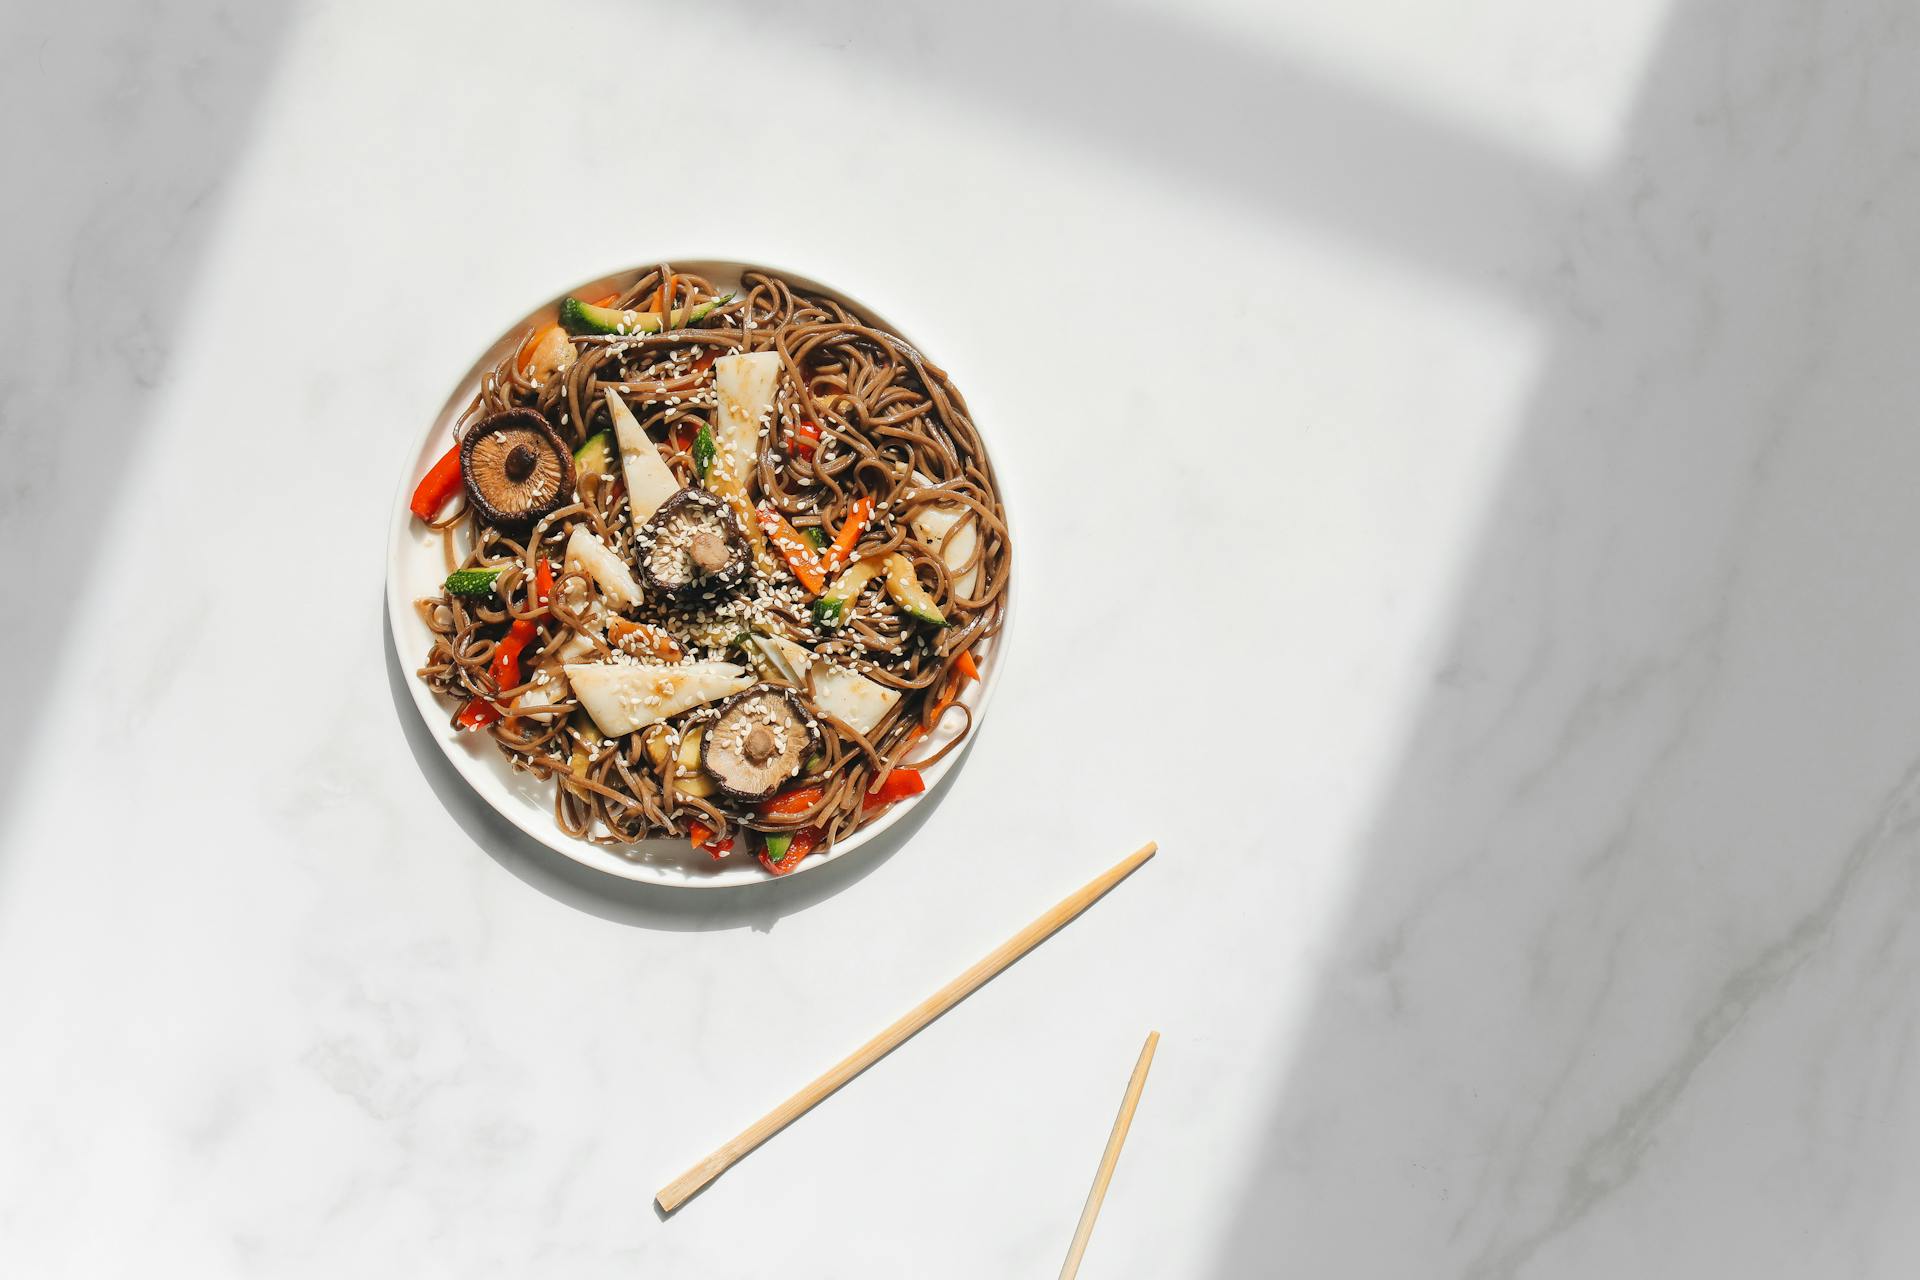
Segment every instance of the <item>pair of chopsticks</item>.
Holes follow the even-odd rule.
[[[792,1096],[660,1190],[655,1199],[662,1212],[671,1213],[738,1161],[876,1062],[1069,922],[1154,855],[1158,845],[1150,842],[1066,898]],[[1158,1032],[1150,1035],[1139,1059],[1087,1201],[1061,1278],[1068,1280],[1077,1270],[1135,1110],[1158,1039]]]

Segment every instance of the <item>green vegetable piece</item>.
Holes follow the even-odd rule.
[[[602,431],[593,435],[573,453],[576,476],[595,475],[609,475],[613,473],[616,457],[610,432]]]
[[[675,308],[664,318],[655,312],[601,307],[585,303],[574,297],[565,298],[558,309],[559,323],[572,335],[656,333],[687,328],[699,323],[732,299],[733,293],[690,307]]]
[[[872,558],[856,562],[844,570],[814,605],[813,614],[816,623],[825,627],[836,627],[842,624],[851,612],[851,606],[871,579],[880,571],[880,563]]]
[[[768,835],[765,840],[765,853],[769,859],[777,862],[785,857],[789,850],[793,836],[789,833]]]
[[[494,595],[497,579],[504,570],[502,566],[471,568],[458,570],[449,575],[444,584],[445,589],[452,594],[465,598],[483,598]]]
[[[937,627],[946,627],[948,623],[932,598],[919,583],[911,562],[904,556],[896,553],[887,557],[885,586],[889,595],[900,609],[915,618]]]
[[[704,482],[716,454],[716,444],[711,428],[704,423],[699,429],[692,446],[692,455],[698,478]]]
[[[820,526],[816,525],[807,527],[800,531],[816,551],[824,550],[831,544],[825,530]]]

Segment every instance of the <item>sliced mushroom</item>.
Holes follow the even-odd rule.
[[[739,801],[759,801],[773,794],[781,785],[798,774],[806,761],[821,747],[820,727],[793,691],[775,685],[761,685],[729,698],[706,734],[702,746],[702,766],[723,794]]]
[[[723,502],[703,490],[689,487],[680,490],[659,507],[637,535],[641,576],[646,585],[658,593],[685,605],[715,599],[739,586],[747,576],[749,565],[748,547],[730,510]]]
[[[460,456],[467,495],[484,523],[505,528],[524,528],[563,504],[574,491],[573,456],[542,415],[528,408],[502,411],[474,425],[463,439]]]

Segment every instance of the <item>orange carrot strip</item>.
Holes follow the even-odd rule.
[[[782,553],[794,575],[808,591],[817,594],[825,587],[825,573],[811,546],[771,504],[763,503],[756,509],[760,525],[776,548]]]
[[[627,649],[625,642],[630,638],[637,640],[653,656],[669,661],[676,661],[685,656],[685,650],[673,636],[657,628],[623,619],[616,619],[608,625],[607,636],[616,646]]]
[[[855,501],[824,558],[823,571],[828,574],[835,573],[848,562],[874,513],[875,503],[871,496],[863,496]]]

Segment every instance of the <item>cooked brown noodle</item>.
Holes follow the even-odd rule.
[[[905,554],[950,625],[934,631],[882,605],[861,609],[837,631],[818,631],[798,590],[776,593],[757,623],[903,694],[869,735],[822,715],[824,758],[787,788],[820,785],[825,794],[809,812],[775,819],[723,798],[692,796],[679,788],[672,759],[662,768],[648,756],[645,731],[605,740],[572,699],[552,703],[550,719],[506,718],[485,728],[516,766],[556,782],[555,823],[571,836],[610,845],[685,833],[694,819],[717,832],[716,842],[738,833],[819,828],[824,850],[869,820],[862,798],[898,766],[928,764],[950,752],[972,727],[971,711],[955,700],[958,657],[1003,625],[1010,560],[1007,527],[993,472],[964,401],[945,374],[900,338],[777,276],[749,271],[740,294],[695,328],[657,335],[573,337],[577,358],[563,377],[541,384],[520,372],[517,351],[490,371],[455,432],[506,408],[537,408],[571,448],[611,425],[603,391],[615,387],[656,444],[710,422],[712,377],[697,356],[775,350],[784,368],[770,431],[763,437],[753,489],[802,532],[816,526],[830,539],[860,495],[874,497],[878,512],[860,544],[861,557],[892,551]],[[505,704],[522,689],[496,689],[487,670],[497,644],[515,618],[536,618],[539,637],[523,651],[520,669],[528,681],[578,632],[606,654],[610,644],[586,622],[599,590],[588,576],[562,573],[548,611],[532,603],[528,548],[555,564],[572,529],[581,523],[617,550],[630,546],[624,487],[616,474],[581,478],[579,499],[538,522],[521,540],[481,523],[462,503],[444,522],[450,567],[502,566],[496,600],[474,601],[443,593],[419,603],[435,641],[420,674],[443,695]],[[909,518],[932,504],[972,513],[979,549],[968,563],[950,567]],[[663,279],[674,307],[720,296],[711,282],[661,266],[631,282],[614,306],[649,307]],[[808,458],[786,446],[799,422],[817,423],[821,441]],[[960,727],[960,738],[929,755],[923,737],[939,722]],[[689,452],[669,447],[668,464],[683,484],[693,483]],[[674,738],[713,715],[709,707],[673,717]],[[976,595],[959,596],[954,580],[979,567]],[[455,535],[474,549],[455,563]],[[714,644],[694,657],[730,657]],[[657,612],[649,600],[637,620],[651,622]]]

